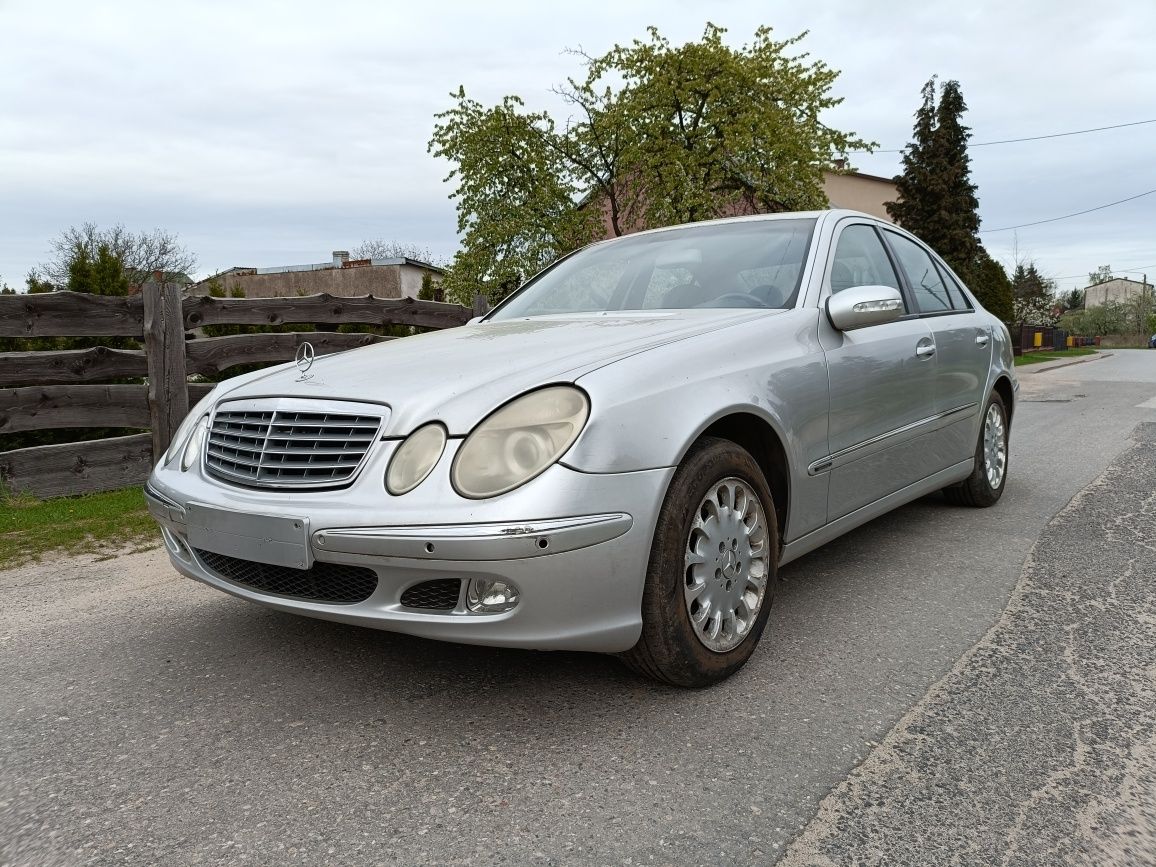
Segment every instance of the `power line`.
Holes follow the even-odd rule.
[[[1144,273],[1151,269],[1156,269],[1156,264],[1126,268],[1111,268],[1111,272],[1124,274],[1131,273]],[[1055,280],[1062,280],[1082,278],[1089,276],[1089,273],[1062,276],[1053,278]]]
[[[1156,123],[1156,119],[1138,121],[1100,127],[1042,135],[981,142],[970,142],[968,147],[980,147],[1043,140],[1130,127],[1147,124]],[[877,149],[873,151],[860,150],[847,152],[851,154],[884,153],[903,153],[905,149]]]
[[[1029,137],[1000,140],[985,142],[970,143],[969,146],[974,147],[987,146],[1021,142],[1042,140],[1122,128],[1147,124],[1156,123],[1156,119],[1145,120],[1101,127]]]
[[[1109,208],[1156,193],[1156,188],[1130,197],[1095,207],[1065,215],[1027,223],[992,229],[980,230],[980,234],[1008,231],[1028,227],[1064,220]]]

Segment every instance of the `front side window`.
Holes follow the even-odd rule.
[[[843,229],[837,242],[830,273],[830,286],[832,293],[859,286],[886,286],[899,289],[900,285],[894,269],[879,237],[872,226],[861,224],[853,224]]]
[[[811,242],[815,220],[789,218],[712,223],[626,237],[579,251],[536,278],[496,309],[489,317],[491,321],[532,316],[593,312],[703,308],[786,308],[794,305]]]
[[[946,284],[930,255],[917,244],[905,237],[894,232],[887,232],[889,242],[906,276],[915,298],[919,311],[923,313],[931,313],[952,310],[953,306]]]

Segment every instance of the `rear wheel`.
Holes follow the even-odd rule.
[[[778,531],[773,501],[762,471],[748,452],[728,440],[705,438],[698,443],[676,471],[658,518],[642,601],[643,632],[636,646],[621,656],[631,668],[654,679],[684,687],[702,687],[722,680],[739,669],[753,653],[769,616],[777,571]]]
[[[960,484],[944,489],[945,496],[952,504],[976,507],[988,507],[995,504],[1001,497],[1007,478],[1008,456],[1008,430],[1006,409],[1002,398],[998,392],[993,392],[986,406],[975,454],[975,465],[970,476]]]

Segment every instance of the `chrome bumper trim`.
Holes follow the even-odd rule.
[[[531,558],[575,550],[612,540],[626,533],[634,523],[632,517],[624,513],[607,514],[514,523],[485,523],[465,525],[443,525],[334,529],[319,530],[313,534],[312,541],[317,551],[374,556],[457,561],[483,561]]]

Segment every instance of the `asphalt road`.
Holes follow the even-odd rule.
[[[1138,427],[1135,446],[1119,457],[1098,481],[1078,495],[1042,533],[1004,615],[986,636],[904,718],[879,747],[821,805],[818,816],[794,843],[781,865],[900,864],[1022,864],[1151,865],[1156,863],[1156,584],[1156,422]]]
[[[958,860],[978,864],[1002,849],[1009,862],[1047,864],[1114,852],[1119,864],[1145,851],[1153,823],[1152,730],[1140,705],[1156,676],[1150,655],[1156,615],[1138,577],[1112,585],[1118,572],[1150,550],[1151,484],[1131,480],[1137,465],[1152,479],[1153,448],[1131,439],[1138,423],[1156,421],[1156,352],[1135,351],[1042,373],[1022,368],[1023,399],[1013,426],[1010,477],[1003,501],[992,510],[958,509],[933,496],[905,507],[786,567],[767,634],[751,663],[727,684],[701,692],[676,691],[637,680],[610,658],[459,647],[292,617],[245,604],[175,575],[157,551],[99,562],[77,559],[0,574],[0,862],[15,864],[550,864],[767,864],[787,855],[788,863]],[[1019,615],[1043,578],[1040,550],[1023,566],[1042,533],[1072,581],[1101,568],[1110,579],[1068,594],[1046,585],[1052,622]],[[979,848],[960,847],[984,815],[1024,815],[1014,849],[997,827]],[[1102,735],[1083,771],[1102,769],[1095,785],[1047,786],[1048,780],[1084,782],[1064,758]],[[1097,638],[1113,621],[1070,615],[1117,603],[1136,626]],[[1061,846],[1073,816],[1098,828],[1082,851]],[[969,757],[983,746],[993,762],[1017,761],[1017,786]],[[1052,690],[1079,662],[1091,691]],[[1117,489],[1148,504],[1129,511],[1102,507]],[[929,821],[943,823],[937,849],[919,848]],[[1117,459],[1099,493],[1070,502]],[[1138,685],[1129,696],[1104,672],[1112,666]],[[1077,662],[1059,637],[1081,630]],[[1033,847],[1037,820],[1058,847]],[[1006,738],[982,740],[995,723],[1013,726]],[[1133,848],[1104,848],[1118,827]],[[922,757],[908,768],[893,761],[896,754]],[[949,809],[972,798],[985,811]],[[1147,793],[1148,813],[1128,804]]]

